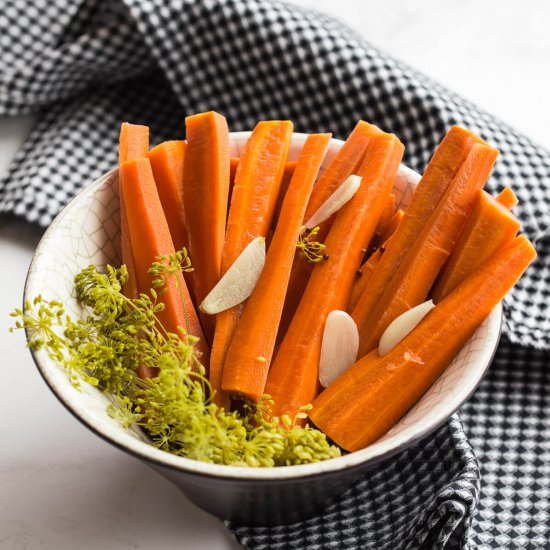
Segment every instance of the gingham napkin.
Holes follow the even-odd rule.
[[[487,379],[461,412],[467,432],[456,415],[428,440],[384,463],[359,482],[322,516],[295,525],[263,528],[229,525],[246,549],[342,549],[507,548],[548,548],[550,535],[550,374],[547,351],[550,347],[549,271],[550,181],[550,154],[501,122],[422,75],[377,50],[340,23],[324,15],[265,0],[55,0],[11,0],[0,10],[0,115],[38,112],[37,124],[0,184],[0,212],[11,213],[46,227],[65,203],[83,186],[115,165],[119,123],[124,120],[151,125],[152,142],[182,137],[185,114],[214,109],[226,115],[232,130],[251,129],[258,119],[290,118],[299,132],[330,131],[343,139],[361,117],[397,134],[406,144],[405,163],[421,172],[449,125],[463,124],[502,151],[488,186],[493,193],[510,183],[521,201],[517,211],[526,233],[536,245],[540,256],[505,302],[505,335]]]

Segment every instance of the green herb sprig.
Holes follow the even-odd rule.
[[[302,254],[306,261],[310,263],[316,263],[326,259],[326,255],[324,252],[326,248],[326,245],[315,240],[315,238],[320,230],[319,225],[311,229],[302,228],[296,247]]]
[[[14,329],[27,329],[27,345],[34,350],[45,349],[50,357],[64,367],[72,384],[76,387],[83,381],[109,394],[112,400],[107,412],[125,427],[137,426],[144,430],[154,446],[173,454],[211,463],[255,467],[266,467],[309,463],[339,456],[340,450],[328,442],[325,435],[317,429],[299,426],[297,420],[305,417],[308,407],[304,407],[293,420],[285,416],[280,419],[271,417],[271,399],[265,395],[257,405],[245,404],[243,413],[225,411],[211,401],[212,391],[196,348],[198,339],[182,330],[180,334],[168,333],[156,316],[164,307],[155,289],[132,300],[123,295],[122,288],[128,276],[125,265],[118,269],[108,266],[103,274],[94,266],[88,266],[75,277],[76,294],[85,311],[84,318],[73,320],[58,301],[48,301],[39,296],[11,314],[16,320]],[[154,279],[153,286],[160,288],[173,283],[178,273],[192,266],[183,250],[174,256],[157,258],[150,271]],[[158,374],[153,378],[142,380],[135,371],[141,366],[158,369]]]

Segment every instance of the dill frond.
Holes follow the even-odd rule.
[[[256,467],[280,466],[320,461],[341,455],[339,448],[330,444],[323,433],[314,428],[297,426],[296,420],[271,418],[271,399],[265,395],[257,405],[245,405],[243,414],[228,412],[214,404],[211,398],[213,392],[196,348],[197,338],[191,335],[168,333],[159,321],[156,314],[164,308],[154,288],[134,300],[122,295],[122,287],[127,278],[125,265],[118,269],[108,266],[103,273],[94,266],[88,266],[75,277],[76,294],[85,311],[82,319],[72,320],[65,312],[61,302],[45,300],[40,296],[11,314],[16,320],[14,329],[27,329],[28,347],[35,349],[45,348],[51,358],[61,364],[76,387],[83,381],[97,387],[108,394],[112,401],[107,410],[108,414],[119,421],[124,428],[138,427],[145,431],[153,445],[173,454],[212,463]],[[191,267],[187,254],[183,251],[171,257],[159,257],[150,270],[157,288],[173,283],[176,274]],[[135,373],[139,365],[159,368],[156,378],[142,380]],[[298,413],[297,418],[305,417],[305,410]]]
[[[296,247],[308,263],[316,263],[322,261],[325,257],[324,250],[325,252],[326,245],[315,240],[320,228],[317,226],[310,230],[302,228]]]

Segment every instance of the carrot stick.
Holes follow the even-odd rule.
[[[295,170],[298,163],[298,161],[286,161],[285,166],[280,191],[283,190],[286,192],[287,191],[293,176]]]
[[[309,219],[318,209],[349,176],[356,172],[362,161],[372,131],[370,125],[363,121],[359,121],[343,145],[318,180],[312,193],[303,220]],[[292,320],[303,295],[314,265],[306,262],[301,253],[297,251],[293,264],[278,335],[278,342],[282,340]],[[334,216],[322,225],[318,237],[319,243],[324,241],[334,220]]]
[[[363,294],[355,308],[352,315],[359,329],[360,341],[358,357],[362,357],[377,345],[382,334],[388,325],[400,314],[424,301],[440,270],[450,254],[458,237],[459,233],[474,205],[478,191],[482,188],[498,155],[497,150],[483,143],[475,143],[438,205],[399,266],[378,302],[365,320],[363,306],[365,297],[371,298],[371,287]],[[399,236],[396,232],[377,268],[382,266],[385,256]],[[375,274],[370,283],[374,280]]]
[[[189,244],[185,220],[183,197],[183,171],[186,143],[182,140],[164,142],[151,149],[148,154],[160,199],[169,227],[174,246],[177,251],[184,249],[189,253]],[[183,276],[192,298],[195,294],[193,285],[194,281],[190,272],[184,272]],[[198,305],[194,301],[195,309]]]
[[[379,247],[361,266],[358,272],[358,276],[353,285],[349,303],[347,310],[351,312],[362,294],[374,272],[382,256],[382,252]]]
[[[371,136],[358,175],[362,177],[361,186],[353,198],[338,213],[326,241],[326,249],[329,257],[326,261],[316,264],[299,306],[279,349],[269,373],[265,390],[274,399],[273,414],[279,417],[286,414],[293,418],[300,407],[311,402],[317,394],[319,359],[325,320],[329,312],[335,309],[344,309],[348,301],[355,274],[363,255],[363,250],[372,237],[393,184],[403,153],[403,146],[395,136],[382,132],[371,125]]]
[[[231,157],[230,160],[230,185],[231,189],[234,183],[236,172],[240,159],[239,157]]]
[[[229,148],[229,134],[226,119],[217,113],[211,111],[186,117],[186,127],[187,145],[183,175],[183,196],[185,208],[185,221],[189,243],[189,253],[193,269],[191,276],[195,302],[199,305],[221,278],[221,261],[225,235],[228,202],[230,163]],[[215,326],[215,317],[200,312],[201,322],[208,342],[212,342]]]
[[[510,187],[506,187],[497,195],[496,200],[506,208],[511,209],[517,205],[519,201],[512,189]]]
[[[394,194],[391,193],[388,198],[383,211],[377,229],[376,227],[375,235],[373,239],[375,245],[378,246],[385,241],[387,237],[385,237],[388,233],[390,229],[390,224],[392,223],[392,219],[394,215],[395,203],[396,199]]]
[[[278,333],[277,342],[281,343],[290,325],[305,291],[305,289],[309,280],[315,264],[306,261],[301,252],[297,251],[294,258],[290,276]],[[322,235],[316,239],[321,243],[325,240],[324,230]]]
[[[369,281],[372,276],[382,257],[384,248],[382,246],[382,250],[379,248],[373,252],[369,258],[362,264],[357,273],[357,276],[354,282],[350,296],[350,299],[348,304],[347,311],[351,314],[355,306],[368,285]]]
[[[392,217],[389,225],[386,230],[387,232],[381,245],[377,247],[361,266],[357,273],[358,275],[353,286],[347,310],[350,315],[365,290],[381,259],[383,254],[388,246],[392,236],[403,218],[404,214],[403,210],[398,209]]]
[[[270,227],[288,153],[293,127],[291,121],[263,121],[257,124],[245,146],[238,166],[230,205],[221,270],[223,275],[253,238],[267,235]],[[222,371],[230,342],[244,307],[242,303],[216,315],[216,327],[210,365],[210,382],[214,391],[213,399],[217,404],[228,408],[230,398],[221,390]]]
[[[183,172],[186,144],[182,139],[178,141],[168,141],[161,143],[150,150],[148,154],[159,196],[170,230],[175,249],[188,248],[187,232],[184,221],[183,186]]]
[[[149,149],[149,127],[142,125],[136,125],[125,122],[122,123],[119,138],[119,165],[128,160],[146,157]]]
[[[316,398],[309,416],[316,426],[347,451],[356,451],[372,443],[389,430],[427,390],[436,380],[467,341],[478,326],[515,283],[537,254],[525,236],[518,236],[504,248],[497,251],[466,279],[425,317],[421,323],[387,354],[380,358],[375,350],[356,363]]]
[[[440,301],[452,291],[460,282],[477,269],[483,261],[514,238],[520,227],[520,222],[511,214],[509,210],[494,198],[484,191],[480,191],[473,209],[459,238],[435,286],[432,290],[432,297],[436,303]]]
[[[436,150],[405,212],[403,219],[395,233],[395,239],[387,248],[369,282],[369,291],[363,294],[354,311],[354,317],[359,326],[364,324],[371,314],[373,309],[384,294],[393,276],[414,243],[420,232],[427,222],[453,178],[466,158],[476,138],[473,134],[455,125],[449,131]]]
[[[475,141],[480,141],[476,136],[464,129],[454,126],[449,131],[436,150],[421,179],[402,220],[395,233],[395,238],[387,248],[375,271],[369,281],[369,291],[363,293],[354,310],[353,316],[359,326],[364,325],[371,315],[374,308],[385,294],[386,290],[398,268],[406,257],[422,229],[428,221],[455,175],[466,158]]]
[[[285,167],[277,200],[273,220],[273,226],[275,227],[278,222],[283,202],[285,197],[296,167],[298,161],[286,161]]]
[[[398,209],[394,214],[386,230],[386,234],[383,241],[361,266],[357,273],[358,275],[354,283],[347,308],[347,312],[351,314],[357,303],[364,292],[382,257],[382,256],[389,244],[390,239],[395,232],[404,215],[403,210]]]
[[[119,138],[119,164],[125,161],[146,156],[149,146],[149,130],[148,126],[129,124],[131,123],[122,123]],[[123,291],[126,296],[130,298],[135,298],[139,295],[140,291],[138,284],[134,259],[129,234],[127,217],[125,203],[121,187],[119,182],[120,209],[121,215],[121,243],[122,263],[125,264],[128,272],[128,279],[124,285]]]
[[[149,146],[149,128],[146,126],[122,123],[119,140],[119,164],[126,161],[146,156]],[[121,241],[122,261],[126,266],[128,273],[128,278],[123,288],[124,294],[129,298],[137,298],[140,293],[137,279],[135,262],[131,244],[125,202],[123,195],[119,176],[119,187],[121,218]],[[136,369],[137,375],[143,379],[154,377],[157,373],[158,369],[154,369],[141,364]],[[143,289],[144,293],[150,288]]]
[[[223,370],[222,389],[229,394],[244,397],[256,403],[263,394],[274,347],[297,241],[301,230],[307,203],[332,134],[316,134],[308,137],[304,145],[282,205],[280,218],[270,245],[263,270],[252,294],[248,299],[242,315],[231,342]]]
[[[128,223],[125,203],[121,193],[121,201],[120,205],[121,211],[121,244],[122,262],[126,267],[128,274],[128,278],[123,287],[123,292],[126,297],[131,298],[136,298],[139,296],[140,292],[137,279],[135,262],[129,235]]]
[[[173,255],[175,251],[166,219],[164,215],[152,171],[149,158],[140,158],[123,162],[119,169],[121,186],[126,206],[129,234],[134,255],[138,283],[140,289],[151,288],[151,277],[147,272],[157,256]],[[182,327],[186,333],[200,338],[196,348],[202,353],[202,361],[208,366],[209,351],[197,316],[182,276],[179,271],[175,276],[175,282],[170,280],[161,299],[165,306],[157,315],[166,330],[178,334],[178,327]]]
[[[404,210],[398,209],[392,216],[388,222],[384,227],[380,228],[380,232],[377,231],[376,240],[373,244],[377,246],[383,245],[396,230],[398,226],[401,222],[404,216]]]
[[[228,204],[230,204],[231,197],[235,179],[235,177],[237,169],[240,159],[239,157],[231,157],[230,160],[230,176],[228,194]]]
[[[364,156],[367,145],[372,133],[372,125],[364,121],[359,121],[339,151],[319,179],[313,190],[303,219],[309,219],[347,178],[358,169]]]

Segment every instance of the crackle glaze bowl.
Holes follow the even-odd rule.
[[[35,363],[48,386],[66,408],[90,430],[121,450],[141,460],[177,485],[192,502],[207,511],[221,518],[248,525],[270,525],[291,523],[320,513],[360,476],[369,474],[369,468],[383,460],[392,460],[392,456],[426,437],[447,420],[473,392],[490,364],[500,333],[502,310],[500,304],[485,320],[452,363],[430,389],[395,427],[376,442],[363,450],[319,463],[275,468],[249,468],[208,464],[172,455],[150,445],[142,431],[123,428],[106,413],[108,398],[95,388],[83,384],[76,390],[70,383],[64,370],[42,350],[32,352]],[[43,297],[62,301],[71,315],[78,316],[81,310],[74,297],[73,278],[78,271],[92,263],[100,266],[120,263],[118,178],[116,168],[86,187],[57,217],[46,232],[38,246],[29,270],[24,297],[29,300],[40,293]],[[394,186],[398,206],[406,206],[420,176],[402,165]],[[238,156],[250,132],[231,133],[231,156]],[[289,159],[296,160],[306,138],[305,134],[294,134]],[[342,145],[342,141],[332,140],[321,170],[325,168]]]

